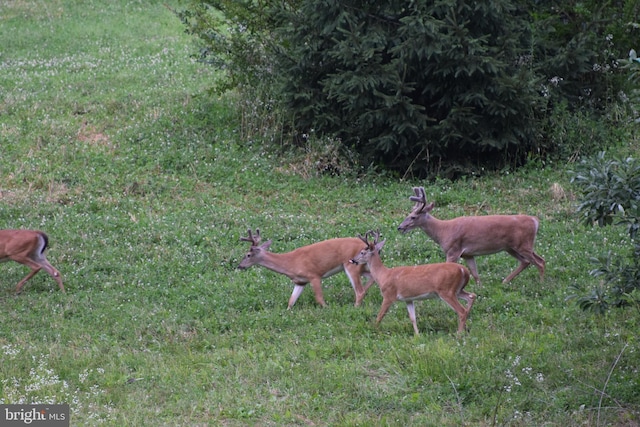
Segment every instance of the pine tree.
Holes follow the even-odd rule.
[[[505,153],[524,154],[533,144],[532,109],[537,96],[526,50],[529,42],[524,15],[507,0],[497,0],[490,3],[456,0],[418,1],[302,0],[296,9],[290,9],[276,27],[282,29],[281,38],[291,41],[290,49],[280,57],[280,72],[283,77],[282,93],[301,133],[311,129],[336,135],[373,161],[401,170],[412,167],[424,173],[444,161],[462,162],[468,159],[493,162],[506,158]]]

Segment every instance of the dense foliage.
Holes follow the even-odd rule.
[[[226,71],[226,78],[218,85],[218,89],[238,88],[246,100],[260,100],[259,115],[280,114],[287,119],[278,121],[278,132],[284,131],[292,142],[304,142],[311,133],[331,136],[359,152],[364,162],[422,175],[436,173],[450,177],[482,167],[492,168],[517,165],[535,156],[590,154],[617,136],[601,129],[597,123],[627,84],[616,59],[624,57],[639,29],[633,23],[638,14],[639,2],[565,2],[513,0],[471,3],[458,0],[433,0],[368,2],[359,0],[327,1],[308,0],[274,1],[191,0],[189,8],[178,13],[190,32],[202,40],[201,58]],[[585,144],[584,135],[593,135],[593,139]]]
[[[599,118],[627,83],[619,71],[617,58],[622,58],[638,28],[630,24],[638,13],[637,1],[602,5],[598,2],[535,2],[511,0],[471,4],[457,0],[403,2],[391,0],[381,2],[296,0],[286,2],[272,1],[193,0],[190,7],[178,13],[190,32],[203,40],[201,58],[226,71],[226,76],[217,89],[239,88],[245,99],[260,100],[259,115],[280,114],[287,119],[278,121],[278,132],[284,131],[293,143],[305,142],[311,133],[331,136],[359,153],[365,164],[381,164],[388,168],[422,175],[436,173],[450,177],[483,167],[494,168],[521,164],[529,158],[551,155],[568,156],[593,152],[613,136],[597,126]],[[566,133],[594,135],[591,142],[565,137]],[[586,120],[572,120],[575,113]]]
[[[461,161],[497,151],[512,153],[530,150],[534,144],[532,109],[536,99],[533,77],[525,61],[517,61],[525,55],[522,40],[527,38],[522,12],[502,0],[494,3],[438,2],[348,2],[302,2],[300,7],[287,13],[277,27],[283,30],[283,39],[295,41],[282,58],[282,73],[289,72],[283,91],[285,103],[295,115],[295,125],[305,133],[313,128],[336,135],[371,161],[398,169],[407,168],[407,163],[415,159],[417,168],[429,167],[426,163],[455,158]]]
[[[601,152],[596,157],[582,161],[573,173],[573,180],[581,193],[581,201],[578,208],[585,226],[597,224],[601,227],[613,225],[626,225],[632,248],[624,257],[610,252],[591,259],[596,266],[590,273],[594,276],[602,278],[602,284],[585,293],[581,286],[577,286],[578,293],[574,295],[583,309],[589,309],[601,314],[606,313],[608,308],[624,306],[631,304],[640,308],[640,242],[638,233],[640,229],[640,162],[631,156],[623,159],[608,158],[605,152]],[[621,61],[621,66],[629,71],[629,80],[635,88],[640,82],[640,62],[634,49],[630,49],[629,59]],[[628,95],[637,103],[638,90],[634,88]]]
[[[631,23],[637,19],[640,3],[634,0],[625,2],[575,1],[562,2],[550,1],[533,2],[528,8],[531,12],[531,22],[535,36],[532,46],[532,51],[539,74],[548,79],[553,79],[561,96],[569,102],[573,108],[588,107],[596,109],[604,109],[616,94],[615,89],[620,88],[620,80],[625,78],[614,72],[619,68],[619,58],[625,58],[637,34],[636,29]]]
[[[607,158],[604,152],[593,159],[583,162],[575,173],[573,179],[582,193],[581,202],[578,209],[582,216],[585,225],[590,226],[595,223],[602,227],[614,224],[626,226],[633,248],[628,254],[614,254],[610,252],[592,259],[596,267],[590,272],[594,276],[603,278],[603,284],[582,295],[576,295],[579,305],[585,309],[590,309],[602,314],[611,306],[623,306],[629,303],[640,304],[640,250],[639,232],[640,228],[640,162],[634,158],[618,159]],[[577,288],[582,294],[582,287]]]

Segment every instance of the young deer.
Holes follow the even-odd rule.
[[[271,239],[259,246],[261,236],[257,228],[255,236],[249,228],[247,237],[241,237],[241,241],[251,242],[251,247],[239,265],[238,269],[245,269],[255,265],[261,265],[271,270],[285,275],[291,279],[295,286],[288,303],[289,310],[294,305],[307,283],[311,283],[317,303],[324,307],[326,306],[323,296],[321,283],[322,279],[343,271],[347,274],[355,293],[355,306],[359,306],[373,281],[365,266],[352,265],[349,260],[358,253],[362,246],[361,241],[357,238],[336,238],[320,242],[299,248],[287,253],[274,253],[267,251],[271,244]],[[370,278],[364,288],[361,283],[361,275]]]
[[[474,256],[487,255],[505,251],[519,261],[519,265],[502,283],[508,283],[532,263],[538,268],[541,282],[544,278],[545,260],[534,252],[533,248],[540,221],[535,216],[519,215],[496,215],[460,217],[448,220],[440,220],[432,216],[431,212],[435,203],[427,204],[425,190],[421,187],[414,187],[415,196],[409,198],[416,203],[412,212],[399,226],[398,230],[405,233],[415,228],[420,228],[430,237],[439,244],[445,253],[447,262],[455,262],[462,257],[466,262],[476,282],[480,285],[480,281]]]
[[[0,230],[0,262],[5,262],[11,260],[27,266],[31,268],[31,272],[17,284],[16,293],[21,293],[23,285],[43,268],[56,281],[61,291],[65,292],[62,280],[59,273],[47,260],[44,252],[48,244],[48,237],[44,232],[31,230]]]
[[[366,246],[350,261],[356,265],[367,264],[373,278],[379,285],[383,299],[375,324],[379,325],[390,307],[397,300],[405,302],[416,335],[419,335],[416,320],[414,301],[439,297],[447,303],[458,315],[458,333],[464,332],[469,313],[476,298],[475,294],[463,291],[470,278],[469,271],[463,266],[456,263],[444,263],[388,268],[383,265],[379,253],[386,241],[379,242],[379,232],[373,233],[375,241],[371,242],[367,238],[370,232],[366,232],[365,237],[359,236]],[[464,299],[468,303],[466,308],[459,302],[458,298]]]

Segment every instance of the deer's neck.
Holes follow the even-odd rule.
[[[432,239],[438,243],[442,242],[444,238],[448,233],[449,228],[451,227],[451,222],[444,220],[440,220],[430,215],[425,217],[420,226],[423,231]]]
[[[368,265],[369,270],[374,280],[382,287],[386,281],[385,279],[389,270],[388,268],[384,266],[381,260],[379,253],[374,253],[369,260]]]
[[[264,252],[261,260],[259,264],[266,268],[289,277],[292,278],[294,274],[292,267],[296,265],[296,261],[290,253],[286,253],[282,254],[269,252]]]

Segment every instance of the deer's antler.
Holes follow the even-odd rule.
[[[361,240],[368,246],[369,246],[368,236],[370,232],[371,231],[367,231],[364,236],[364,238],[362,235],[358,234],[357,237]]]
[[[369,248],[373,248],[379,242],[380,234],[379,230],[373,231],[375,230],[370,230],[366,232],[364,237],[361,235],[359,233],[357,237],[361,239]],[[370,241],[369,238],[370,234],[373,238],[373,241]]]
[[[248,229],[248,237],[241,237],[240,240],[250,242],[253,246],[257,246],[261,240],[260,233],[259,229],[256,229],[256,233],[255,237],[252,233],[251,229]]]
[[[425,191],[423,187],[415,187],[413,188],[415,195],[416,196],[412,196],[411,195],[410,200],[416,202],[416,208],[418,208],[421,210],[425,207],[427,203],[426,199],[426,195]]]

